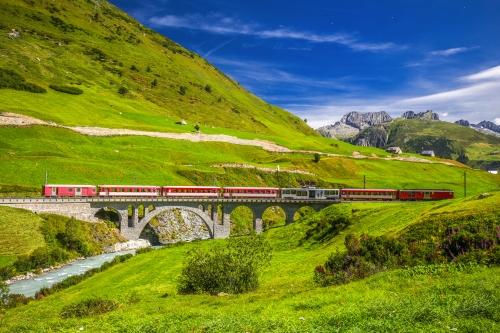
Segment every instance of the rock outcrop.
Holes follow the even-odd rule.
[[[466,120],[461,119],[457,121],[454,123],[462,126],[469,127],[470,125],[470,123]]]
[[[496,133],[500,133],[500,126],[499,126],[492,122],[488,121],[483,121],[475,125],[472,126],[477,127],[481,127],[489,130]]]
[[[317,129],[319,133],[326,137],[341,139],[345,139],[354,136],[364,129],[376,125],[392,121],[392,117],[384,111],[376,112],[370,112],[363,114],[353,111],[352,111],[342,117],[340,121],[332,125],[325,126]]]
[[[198,239],[210,239],[210,234],[208,228],[199,216],[191,212],[175,208],[166,211],[156,216],[146,227],[141,234],[140,238],[148,238],[152,243],[169,244],[181,241],[189,242]]]
[[[427,110],[426,112],[422,112],[416,113],[412,111],[408,111],[404,112],[401,118],[409,119],[420,118],[428,118],[434,120],[439,120],[439,117],[437,113],[435,113],[431,110]]]
[[[352,139],[348,141],[354,145],[361,146],[366,146],[377,147],[379,148],[387,145],[388,137],[388,128],[382,125],[378,125],[376,126],[370,127],[364,130],[357,135]]]
[[[376,112],[370,112],[363,114],[353,111],[343,116],[340,122],[360,130],[383,123],[392,121],[392,117],[384,111]]]
[[[469,121],[461,119],[461,120],[456,121],[455,124],[456,124],[472,128],[473,129],[484,134],[492,135],[498,137],[500,137],[500,126],[490,121],[483,121],[477,124],[473,124],[469,123]]]

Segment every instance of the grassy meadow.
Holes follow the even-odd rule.
[[[223,296],[197,295],[179,295],[176,290],[176,282],[181,270],[184,255],[192,247],[208,248],[218,241],[206,241],[174,246],[139,255],[126,262],[94,276],[75,286],[24,306],[9,310],[0,317],[2,332],[21,332],[72,331],[82,328],[86,331],[131,332],[316,332],[334,331],[347,332],[370,331],[441,332],[455,329],[460,332],[490,332],[500,329],[500,291],[499,268],[478,266],[462,271],[430,272],[408,276],[403,274],[404,270],[386,271],[365,279],[345,285],[328,287],[318,287],[312,280],[314,267],[323,263],[331,252],[344,249],[343,240],[346,233],[378,235],[399,235],[422,221],[436,219],[446,221],[447,217],[458,216],[468,219],[478,215],[498,217],[497,207],[500,202],[500,193],[496,192],[485,198],[478,196],[451,201],[420,203],[354,203],[331,206],[316,214],[310,215],[288,226],[268,229],[264,234],[274,249],[272,262],[264,271],[259,289],[247,294]],[[116,311],[95,317],[75,319],[61,319],[60,314],[63,307],[91,297],[101,297],[119,302],[120,306]],[[351,213],[355,222],[333,237],[316,240],[303,240],[307,232],[319,219]]]
[[[45,171],[50,172],[49,183],[64,184],[131,184],[136,174],[138,184],[151,185],[177,184],[182,185],[204,185],[216,183],[221,186],[241,185],[256,186],[288,186],[288,176],[292,187],[307,184],[330,187],[363,187],[363,177],[366,176],[367,188],[445,188],[455,190],[457,198],[463,196],[463,175],[467,172],[467,190],[470,195],[495,190],[500,184],[500,178],[480,170],[474,170],[461,166],[452,167],[438,163],[416,163],[378,158],[360,159],[348,157],[322,157],[318,164],[311,153],[269,153],[258,147],[211,142],[202,143],[135,136],[95,137],[85,136],[66,129],[43,126],[17,127],[0,127],[0,153],[2,160],[0,167],[1,176],[0,184],[4,184],[0,192],[2,196],[23,195],[33,195],[35,189],[40,189],[45,180]],[[344,143],[338,147],[328,146],[334,150],[345,148],[349,151],[358,151],[386,156],[382,150],[370,147],[362,149]],[[252,169],[217,167],[222,164],[245,164],[277,170],[279,165],[281,172],[268,172]],[[303,170],[313,174],[286,173],[286,170]],[[319,142],[332,139],[314,138]]]

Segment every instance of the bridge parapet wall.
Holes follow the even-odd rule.
[[[6,204],[4,203],[0,203],[1,206],[9,206],[9,207],[26,209],[38,214],[48,213],[61,215],[89,222],[98,222],[98,219],[94,217],[90,208],[90,203],[10,203]]]

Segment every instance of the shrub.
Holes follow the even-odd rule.
[[[8,88],[21,91],[26,91],[36,93],[47,93],[46,89],[43,88],[35,84],[31,83],[25,82],[25,78],[15,72],[11,70],[0,68],[0,88]]]
[[[34,298],[23,296],[25,295],[19,294],[9,294],[7,298],[6,308],[14,308],[22,306],[27,304]]]
[[[120,87],[118,90],[118,93],[122,95],[124,95],[128,93],[128,89],[124,87]]]
[[[179,91],[179,92],[181,95],[185,95],[187,88],[184,86],[180,86]]]
[[[212,90],[210,85],[207,84],[204,89],[205,89],[206,92],[211,93]]]
[[[195,123],[194,128],[196,131],[199,131],[200,127],[197,123],[196,125]]]
[[[258,277],[261,269],[269,263],[272,257],[270,244],[261,236],[246,237],[229,239],[224,248],[218,244],[207,250],[203,250],[198,248],[189,251],[185,259],[184,266],[182,270],[178,285],[178,290],[180,294],[201,293],[208,293],[214,295],[221,292],[232,293],[242,293],[254,290],[258,287],[259,283]]]
[[[152,87],[156,87],[158,84],[158,82],[156,78],[155,78],[153,82],[151,84]]]
[[[62,318],[77,318],[88,317],[105,313],[115,310],[119,307],[119,303],[111,300],[107,300],[100,298],[96,298],[92,299],[89,299],[73,304],[68,305],[64,307],[60,314]]]
[[[321,155],[319,153],[315,153],[314,156],[314,160],[317,164],[320,160],[321,158]]]
[[[0,282],[0,309],[2,309],[5,305],[7,302],[9,295],[9,288],[7,284],[5,282],[1,281]]]
[[[49,87],[54,90],[65,93],[69,94],[78,95],[83,94],[83,90],[78,88],[65,86],[55,85],[50,85]]]
[[[147,253],[152,251],[154,250],[150,247],[145,247],[147,248],[141,248],[136,250],[136,255]]]

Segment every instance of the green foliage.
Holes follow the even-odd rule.
[[[209,84],[205,85],[205,88],[204,88],[206,92],[211,93],[212,91],[212,89],[210,85]]]
[[[58,85],[50,85],[49,87],[54,90],[65,93],[74,95],[78,95],[83,94],[83,90],[75,87],[71,87]]]
[[[317,153],[315,153],[314,156],[314,162],[317,163],[319,162],[321,158],[321,154]]]
[[[118,93],[122,95],[126,95],[128,93],[128,89],[122,86],[118,89]]]
[[[226,243],[225,248],[217,244],[209,249],[196,248],[192,250],[187,254],[179,281],[178,288],[179,293],[185,294],[198,293],[207,293],[214,295],[222,292],[229,293],[244,293],[258,288],[259,284],[259,274],[262,268],[268,265],[271,259],[271,248],[268,242],[261,236],[250,236],[252,237],[232,238]]]
[[[25,82],[25,78],[13,71],[8,69],[0,68],[0,89],[4,88],[8,88],[16,90],[25,91],[36,93],[46,93],[46,89],[43,88],[35,84],[31,83]]]
[[[2,309],[5,305],[7,302],[9,295],[9,288],[7,284],[5,282],[1,281],[0,282],[0,309]]]
[[[130,68],[131,70],[139,72],[139,69],[133,64]]]
[[[73,304],[65,306],[62,310],[60,314],[62,318],[77,318],[88,317],[103,314],[115,310],[119,307],[119,303],[111,300],[107,300],[100,298],[92,298],[94,299],[89,299]]]
[[[184,95],[185,95],[185,94],[187,90],[188,89],[184,86],[180,86],[179,90],[179,94]]]
[[[152,251],[154,250],[150,247],[145,247],[147,248],[141,248],[136,250],[135,253],[137,255],[147,253]]]
[[[193,126],[195,130],[196,131],[198,132],[200,130],[200,126],[197,124],[196,124]]]
[[[363,234],[358,238],[351,234],[347,235],[344,242],[347,252],[336,252],[331,254],[325,264],[317,266],[314,271],[314,280],[322,286],[346,283],[367,277],[383,270],[390,269],[426,265],[438,265],[442,263],[454,263],[474,265],[495,265],[499,263],[500,243],[500,225],[498,225],[498,216],[470,215],[466,216],[455,216],[451,220],[444,216],[440,216],[439,220],[426,220],[409,228],[399,237],[393,237],[381,236],[375,237]]]
[[[151,84],[152,87],[156,87],[158,84],[158,82],[156,78],[155,78]]]
[[[467,164],[469,161],[469,160],[468,156],[464,154],[460,154],[457,158],[456,160],[461,163],[463,164]]]

